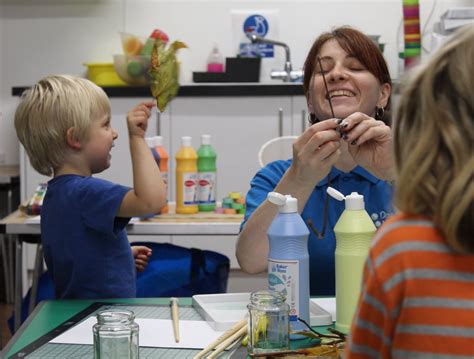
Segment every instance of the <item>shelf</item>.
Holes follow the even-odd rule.
[[[242,84],[232,83],[224,84],[214,84],[184,85],[180,87],[177,97],[229,97],[236,96],[241,97],[248,96],[252,97],[257,96],[285,96],[304,95],[302,83],[283,84],[271,84],[249,83]],[[102,87],[109,97],[151,97],[150,87],[115,86],[113,87]],[[24,90],[28,89],[28,86],[12,87],[12,96],[21,96]]]

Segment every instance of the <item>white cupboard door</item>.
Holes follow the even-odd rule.
[[[268,97],[199,97],[177,98],[172,102],[171,115],[171,152],[172,156],[170,175],[171,198],[175,199],[175,178],[174,173],[176,162],[174,157],[180,145],[180,137],[185,136],[192,136],[192,145],[196,150],[200,145],[202,134],[210,134],[212,146],[217,150],[217,201],[221,201],[230,191],[239,191],[245,195],[249,188],[249,183],[260,167],[258,163],[258,151],[265,142],[281,135],[289,135],[291,131],[291,97]]]
[[[298,136],[303,133],[305,129],[309,126],[309,120],[308,122],[309,114],[307,108],[306,96],[303,95],[299,96],[292,96],[292,135]]]

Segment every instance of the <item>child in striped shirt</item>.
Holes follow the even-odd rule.
[[[345,358],[474,358],[474,184],[473,180],[474,158],[472,151],[474,140],[474,25],[468,25],[462,29],[420,69],[416,72],[404,91],[394,129],[394,148],[397,174],[395,204],[401,212],[386,222],[374,238],[366,265],[359,306],[353,321]]]

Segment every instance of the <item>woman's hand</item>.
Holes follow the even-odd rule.
[[[332,166],[337,160],[341,153],[339,149],[341,144],[340,141],[340,135],[336,130],[339,125],[339,120],[335,119],[329,119],[312,125],[297,139],[293,145],[293,160],[289,171],[297,182],[303,185],[307,185],[313,187],[328,174]]]
[[[363,113],[357,112],[352,114],[343,120],[340,125],[340,129],[343,140],[347,142],[349,152],[357,164],[363,167],[377,177],[386,180],[394,180],[394,161],[392,145],[392,133],[391,128],[382,121],[377,120]]]
[[[127,117],[127,121],[129,136],[138,136],[142,138],[145,136],[146,128],[147,130],[148,120],[151,114],[151,109],[156,106],[155,101],[148,101],[141,103],[128,112]]]

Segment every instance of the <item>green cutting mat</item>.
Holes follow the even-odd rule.
[[[25,358],[29,359],[46,358],[93,358],[93,348],[91,345],[53,344],[48,342],[78,323],[90,317],[95,315],[98,311],[110,309],[124,309],[133,311],[136,318],[166,319],[170,319],[170,312],[169,305],[132,305],[116,303],[95,303],[90,306],[53,330],[21,350],[9,358]],[[158,358],[162,359],[183,358],[192,358],[201,350],[166,348],[158,348],[140,347],[140,358]],[[202,319],[198,312],[191,306],[179,306],[180,319],[201,321]],[[233,354],[231,352],[222,354],[219,358],[228,358]]]

